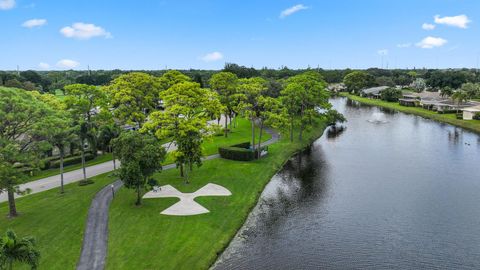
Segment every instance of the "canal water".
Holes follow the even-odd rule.
[[[333,106],[348,118],[345,130],[329,130],[306,151],[292,158],[267,186],[244,226],[213,267],[215,269],[480,269],[480,136],[461,129],[414,116],[364,105],[342,98],[332,99]]]

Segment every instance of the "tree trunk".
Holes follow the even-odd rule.
[[[183,177],[184,177],[184,171],[183,164],[181,164],[180,167],[180,176]]]
[[[303,135],[304,125],[302,121],[300,128],[299,135],[299,140],[302,141],[303,139]]]
[[[188,176],[188,169],[185,169],[184,174],[184,184],[188,184],[189,183]],[[183,168],[183,165],[182,166]]]
[[[258,159],[260,159],[261,155],[261,144],[263,129],[263,121],[261,121],[260,125],[258,145],[257,150],[258,148]]]
[[[290,126],[290,141],[293,142],[293,136],[294,124],[294,120],[292,116],[290,123],[291,121]]]
[[[85,141],[81,140],[81,157],[82,165],[83,175],[83,179],[86,180],[86,174],[85,161],[85,157],[84,144],[83,146],[84,142]]]
[[[62,147],[60,147],[60,167],[61,185],[61,189],[60,193],[63,194],[64,192],[64,148]]]
[[[112,157],[114,170],[116,170],[116,161],[114,153],[111,145],[109,146],[109,150],[112,154]]]
[[[251,126],[252,140],[251,145],[253,150],[255,150],[255,127],[254,120],[255,119],[251,118]]]
[[[230,131],[232,128],[232,123],[233,121],[232,120],[233,116],[230,112],[229,117],[229,123]]]
[[[224,129],[225,133],[225,138],[229,137],[228,136],[228,114],[226,113],[224,114],[225,118],[225,131]]]
[[[10,189],[8,189],[7,193],[8,197],[9,211],[9,217],[16,217],[17,215],[16,206],[15,202],[14,191]]]
[[[136,203],[137,207],[139,205],[141,205],[141,197],[140,190],[140,186],[137,186],[137,199]]]

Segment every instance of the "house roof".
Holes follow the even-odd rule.
[[[463,110],[461,111],[474,112],[480,112],[480,105],[478,105],[474,106],[461,109]]]
[[[378,94],[386,89],[390,88],[387,86],[378,86],[380,87],[375,87],[364,89],[361,91],[365,94]]]

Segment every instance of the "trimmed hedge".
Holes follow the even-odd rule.
[[[220,147],[219,149],[219,153],[222,158],[231,160],[242,161],[249,161],[254,160],[258,156],[258,152],[264,149],[265,148],[257,149],[254,151],[250,149],[251,142],[246,142],[226,147]]]
[[[64,166],[67,166],[76,164],[81,163],[81,156],[72,156],[74,157],[69,157],[64,159]],[[50,168],[59,168],[60,166],[60,160],[57,160],[50,163]],[[85,154],[85,161],[93,160],[94,158],[95,157],[91,154]]]

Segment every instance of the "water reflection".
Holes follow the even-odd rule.
[[[333,126],[310,148],[289,160],[281,171],[275,175],[262,193],[261,198],[242,229],[222,255],[214,269],[480,269],[480,170],[476,170],[480,162],[480,137],[465,130],[403,113],[390,113],[376,108],[339,98],[333,100],[334,108],[348,117],[347,128]],[[373,125],[366,122],[375,113],[383,113],[387,121],[387,125]],[[478,147],[472,147],[475,141]]]

